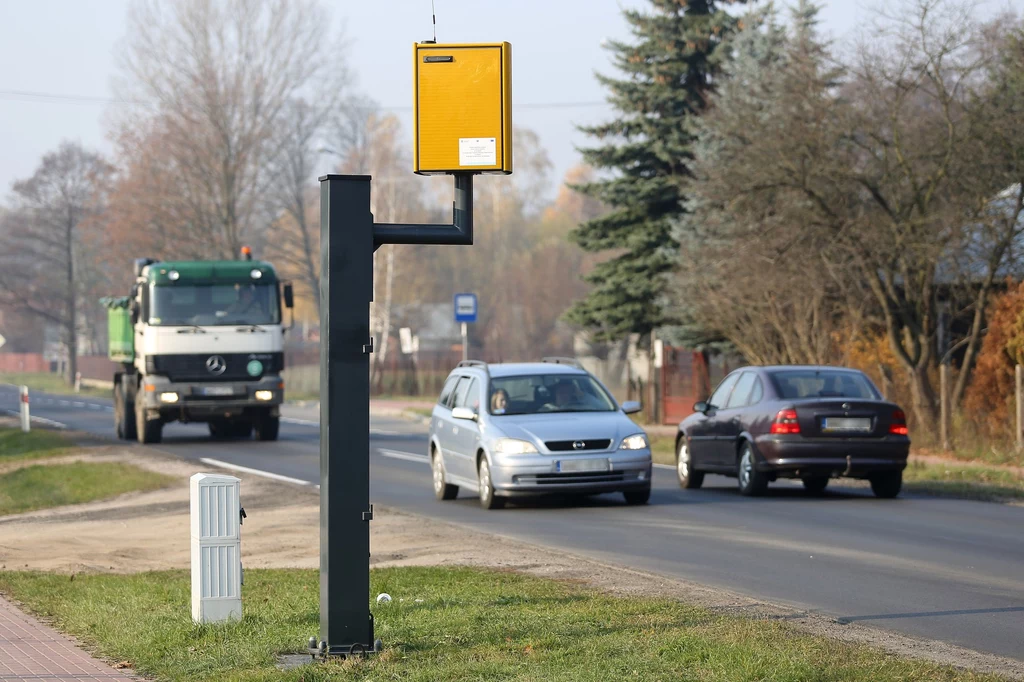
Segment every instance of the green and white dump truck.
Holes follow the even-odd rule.
[[[281,405],[284,396],[283,367],[283,345],[286,328],[282,323],[282,300],[286,308],[293,307],[291,284],[280,282],[270,263],[245,259],[236,261],[157,261],[137,258],[134,265],[135,282],[129,296],[100,299],[108,310],[109,358],[120,365],[113,378],[115,427],[118,437],[151,444],[161,441],[163,424],[174,421],[208,423],[213,438],[249,438],[254,432],[259,440],[277,440]]]

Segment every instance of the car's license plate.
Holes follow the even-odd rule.
[[[201,390],[202,395],[211,396],[229,396],[234,395],[234,388],[231,386],[213,386],[211,387],[203,387]]]
[[[828,417],[823,419],[823,426],[822,430],[825,432],[870,432],[872,428],[871,418],[845,418]]]
[[[601,459],[583,459],[561,460],[556,463],[556,470],[559,472],[584,472],[609,471],[609,461],[606,457]]]

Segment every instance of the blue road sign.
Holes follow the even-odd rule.
[[[478,306],[477,305],[477,296],[472,293],[457,293],[454,297],[455,322],[472,323],[477,321]]]

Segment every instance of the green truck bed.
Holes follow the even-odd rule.
[[[107,297],[99,300],[108,310],[108,356],[112,361],[122,363],[130,363],[134,361],[134,332],[129,305],[130,301],[129,297]]]

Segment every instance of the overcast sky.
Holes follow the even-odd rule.
[[[67,138],[109,152],[104,112],[110,107],[101,100],[112,96],[111,82],[129,0],[0,0],[0,161],[0,199],[14,180],[32,174],[41,156]],[[438,42],[477,42],[509,40],[513,45],[513,114],[515,125],[533,128],[546,146],[558,178],[580,158],[573,147],[587,142],[575,129],[573,125],[598,122],[611,116],[593,71],[611,73],[607,52],[601,48],[602,39],[628,37],[620,8],[645,6],[645,0],[436,0]],[[430,0],[324,0],[350,41],[347,58],[358,79],[356,87],[401,117],[408,131],[411,94],[410,43],[430,38]],[[870,19],[876,0],[827,0],[822,12],[823,30],[837,41],[847,39],[855,27]],[[991,0],[985,3],[990,12],[1006,6],[1024,10],[1024,0]],[[27,92],[63,96],[54,98],[21,94]]]

